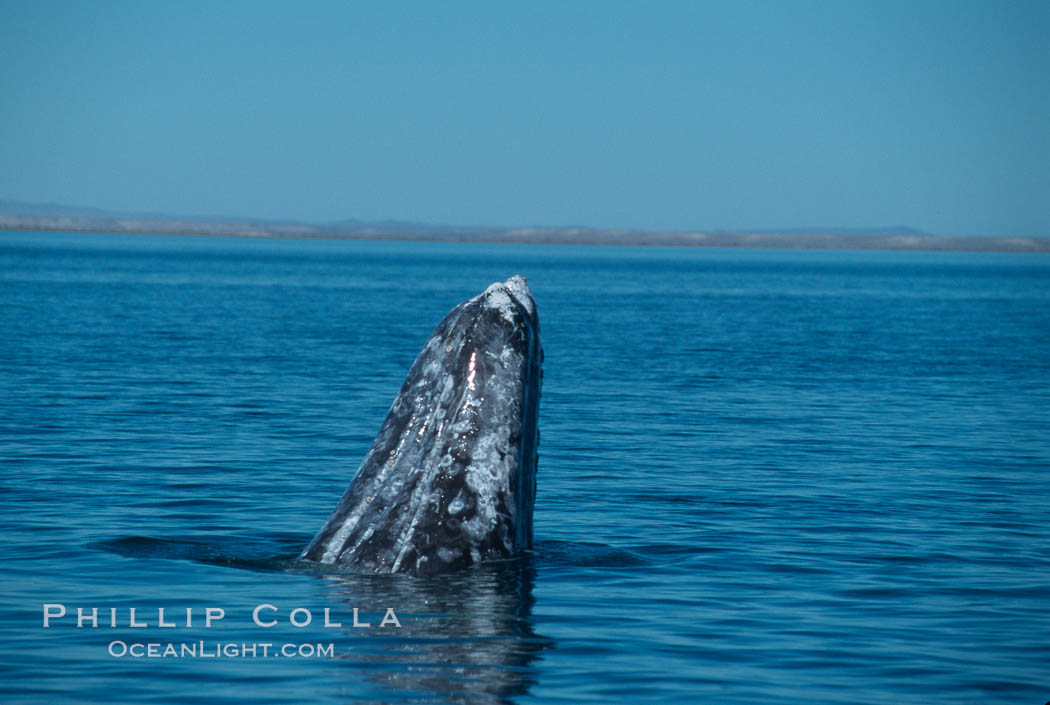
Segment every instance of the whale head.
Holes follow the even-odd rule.
[[[510,557],[532,546],[532,517],[536,491],[538,414],[543,358],[536,305],[525,278],[515,275],[455,307],[439,324],[415,360],[373,444],[331,517],[303,552],[300,558],[359,571],[428,574]]]

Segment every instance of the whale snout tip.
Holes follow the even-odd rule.
[[[526,310],[531,318],[535,318],[535,303],[525,277],[519,274],[515,274],[506,280],[503,284],[510,293]]]
[[[500,309],[508,320],[513,320],[513,307],[512,300],[521,306],[526,312],[529,318],[535,321],[536,311],[535,303],[525,277],[515,274],[503,282],[494,282],[488,286],[481,296],[487,306]]]
[[[503,284],[513,294],[517,297],[532,300],[532,295],[527,283],[527,279],[523,275],[515,274],[507,279]]]

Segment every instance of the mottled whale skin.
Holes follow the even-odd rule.
[[[301,559],[338,566],[355,572],[433,574],[509,557],[532,546],[538,439],[538,410],[542,378],[542,354],[536,305],[524,278],[516,275],[506,281],[493,283],[481,294],[455,307],[439,324],[416,359],[373,444],[333,514],[301,555]]]

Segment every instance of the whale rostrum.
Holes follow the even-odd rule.
[[[516,274],[455,307],[438,325],[413,364],[373,444],[332,515],[304,551],[300,558],[362,572],[430,574],[511,557],[532,546],[538,439],[538,414],[543,360],[536,304],[524,278]]]

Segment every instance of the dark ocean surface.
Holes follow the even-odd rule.
[[[7,703],[640,703],[1043,704],[1050,690],[1050,256],[1034,255],[634,248],[240,239],[0,232],[0,701]],[[517,561],[433,579],[329,574],[295,560],[344,492],[421,345],[452,306],[516,272],[527,276],[537,301],[546,354],[534,554]],[[99,627],[77,626],[76,609],[97,610]],[[43,627],[45,604],[68,613]],[[205,627],[208,607],[224,609],[225,617]],[[401,625],[379,627],[391,607]]]

